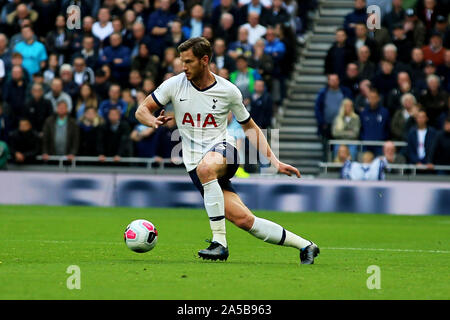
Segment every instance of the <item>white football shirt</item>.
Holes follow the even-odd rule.
[[[243,103],[242,95],[238,88],[231,82],[217,75],[213,74],[215,78],[215,82],[210,86],[204,89],[200,89],[187,79],[184,72],[165,81],[152,93],[153,100],[161,107],[171,102],[174,108],[176,123],[182,140],[183,160],[188,172],[195,169],[206,152],[214,145],[219,142],[226,141],[235,147],[235,141],[233,137],[227,134],[227,116],[230,110],[240,124],[250,121],[250,115]]]

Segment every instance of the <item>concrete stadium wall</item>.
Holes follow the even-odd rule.
[[[289,212],[302,212],[307,211],[400,214],[418,215],[441,214],[450,214],[450,183],[440,182],[414,182],[392,181],[374,182],[360,181],[324,180],[310,180],[271,177],[269,178],[234,179],[232,183],[246,205],[252,209],[277,210]],[[191,182],[188,176],[172,176],[109,174],[57,173],[29,172],[8,172],[0,172],[0,204],[86,205],[91,206],[161,207],[203,207],[202,198]]]

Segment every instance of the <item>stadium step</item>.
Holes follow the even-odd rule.
[[[317,124],[316,119],[314,118],[292,117],[286,117],[280,120],[281,125],[286,126],[307,126],[305,125],[314,126],[314,128]]]

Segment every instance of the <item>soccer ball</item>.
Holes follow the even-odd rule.
[[[135,252],[142,253],[147,252],[153,249],[157,243],[158,233],[155,227],[152,223],[148,221],[143,219],[139,219],[131,222],[127,227],[124,233],[124,240],[128,248]]]

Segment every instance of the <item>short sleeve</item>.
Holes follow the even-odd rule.
[[[163,82],[155,91],[151,94],[155,102],[161,107],[163,107],[170,102],[171,102],[173,96],[173,92],[176,87],[175,78],[177,77],[172,77]]]
[[[248,111],[244,105],[242,95],[239,89],[235,86],[234,87],[232,93],[233,91],[233,93],[231,97],[230,105],[230,109],[234,115],[236,119],[240,124],[244,124],[248,122],[250,119],[250,115]]]

